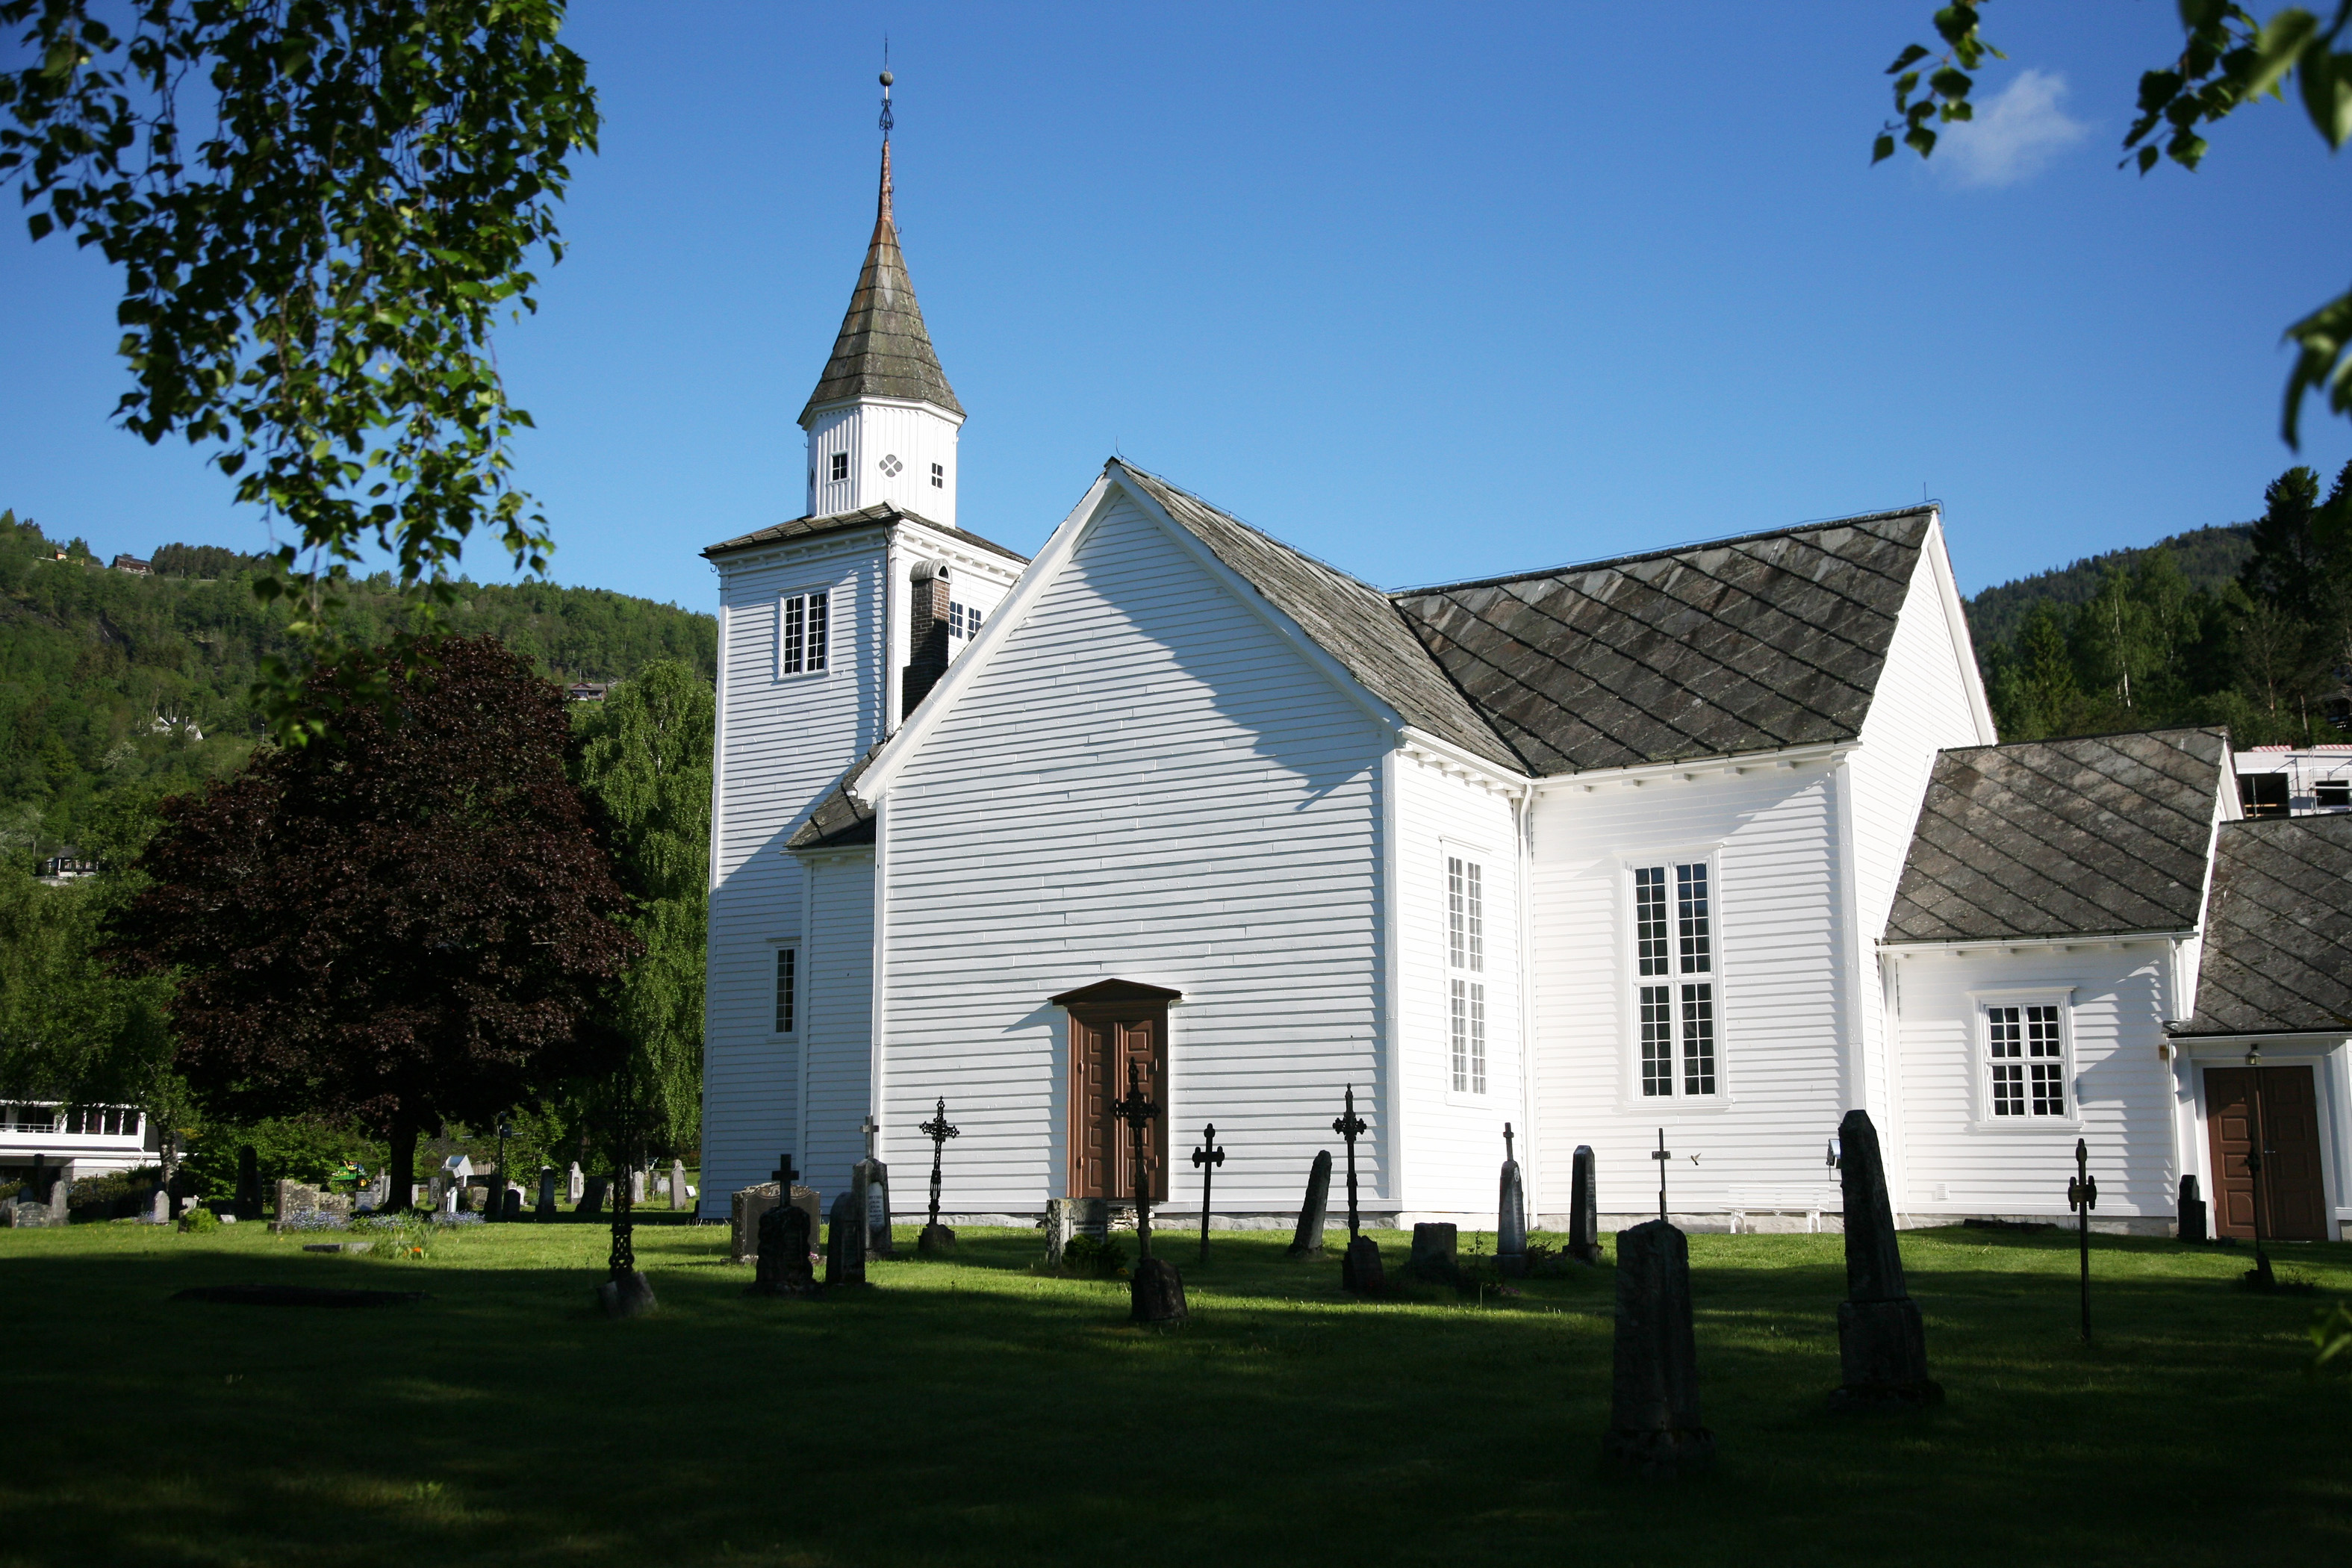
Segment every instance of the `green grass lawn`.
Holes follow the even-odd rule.
[[[606,1233],[588,1224],[467,1229],[416,1263],[311,1254],[252,1225],[189,1237],[129,1224],[0,1234],[9,1460],[0,1467],[0,1564],[667,1564],[1525,1563],[2339,1563],[2352,1557],[2352,1390],[2306,1380],[2307,1328],[2320,1301],[2352,1291],[2352,1246],[2280,1248],[2284,1272],[2317,1283],[2321,1297],[2254,1297],[2233,1287],[2246,1251],[2095,1237],[2096,1343],[2078,1342],[2072,1236],[1925,1231],[1904,1240],[1946,1406],[1906,1418],[1831,1415],[1843,1244],[1836,1236],[1691,1238],[1706,1419],[1719,1436],[1715,1475],[1663,1486],[1604,1474],[1598,1455],[1609,1399],[1612,1279],[1606,1268],[1458,1303],[1354,1304],[1337,1291],[1338,1261],[1287,1263],[1281,1236],[1220,1236],[1204,1268],[1189,1239],[1161,1238],[1184,1268],[1194,1321],[1170,1331],[1129,1327],[1125,1285],[1035,1277],[1035,1233],[968,1231],[958,1264],[879,1263],[864,1295],[812,1302],[746,1298],[722,1228],[655,1222],[636,1233],[663,1310],[617,1325],[592,1307]],[[381,1310],[261,1309],[168,1301],[182,1286],[259,1280],[425,1289],[426,1302]]]

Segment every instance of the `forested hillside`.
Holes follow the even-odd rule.
[[[154,552],[154,577],[103,568],[80,549],[53,544],[34,523],[0,511],[0,852],[21,860],[103,829],[111,796],[148,800],[239,767],[264,732],[246,700],[260,658],[293,651],[284,631],[289,607],[259,604],[249,589],[252,560],[217,548],[165,544]],[[653,658],[673,658],[708,676],[715,674],[715,618],[600,589],[467,584],[447,621],[455,633],[496,635],[557,679],[625,680]],[[387,577],[352,584],[353,623],[390,631],[404,611]]]
[[[2323,503],[2319,477],[2307,468],[2291,468],[2266,489],[2263,515],[2252,523],[2198,529],[2142,550],[2117,552],[1983,591],[1968,605],[1971,630],[2000,736],[2009,741],[2182,724],[2228,724],[2240,746],[2345,740],[2352,721],[2347,667],[2352,667],[2352,464],[2347,466]]]

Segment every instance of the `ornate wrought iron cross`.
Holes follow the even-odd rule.
[[[2087,1142],[2078,1136],[2076,1154],[2077,1173],[2068,1184],[2068,1202],[2078,1216],[2078,1236],[2081,1268],[2081,1334],[2085,1342],[2091,1339],[2089,1292],[2088,1213],[2095,1205],[2097,1194],[2095,1180],[2087,1172]]]
[[[918,1131],[934,1142],[934,1159],[929,1185],[929,1226],[938,1226],[942,1177],[942,1160],[944,1142],[958,1135],[961,1130],[948,1122],[944,1110],[944,1100],[941,1096],[938,1101],[934,1120],[919,1124]]]
[[[1150,1187],[1145,1161],[1145,1133],[1153,1120],[1160,1114],[1162,1107],[1144,1095],[1139,1083],[1139,1065],[1131,1059],[1129,1064],[1129,1092],[1109,1108],[1115,1117],[1129,1125],[1132,1139],[1135,1188],[1139,1231],[1139,1262],[1150,1258]]]
[[[1664,1223],[1667,1218],[1667,1203],[1666,1173],[1673,1154],[1665,1148],[1662,1127],[1658,1131],[1658,1148],[1652,1152],[1650,1157],[1658,1163],[1660,1174],[1659,1197],[1659,1220]]]
[[[1211,1196],[1214,1169],[1224,1162],[1226,1152],[1215,1146],[1213,1123],[1209,1123],[1204,1130],[1203,1146],[1192,1152],[1191,1160],[1202,1172],[1203,1182],[1201,1228],[1201,1259],[1204,1264],[1208,1258]]]
[[[1368,1124],[1354,1112],[1352,1084],[1347,1087],[1343,1115],[1332,1123],[1333,1131],[1344,1139],[1347,1146],[1349,1216],[1351,1242],[1360,1236],[1359,1186],[1355,1146],[1356,1139],[1368,1129]]]

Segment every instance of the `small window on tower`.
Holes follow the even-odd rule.
[[[848,473],[848,456],[845,453],[834,453],[830,459],[831,479],[837,482],[846,479]]]
[[[894,455],[886,455],[880,461],[878,466],[887,478],[894,478],[903,469],[904,464]]]
[[[968,635],[966,622],[967,610],[963,605],[950,602],[950,632],[951,637],[963,638]]]
[[[933,488],[944,488],[944,466],[934,462],[930,467],[930,483]]]

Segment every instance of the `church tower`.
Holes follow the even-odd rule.
[[[808,469],[807,512],[812,516],[837,515],[884,503],[948,527],[956,523],[957,435],[964,416],[935,354],[900,249],[894,216],[890,144],[889,72],[883,73],[882,154],[877,219],[865,262],[828,362],[798,421],[807,433]]]

